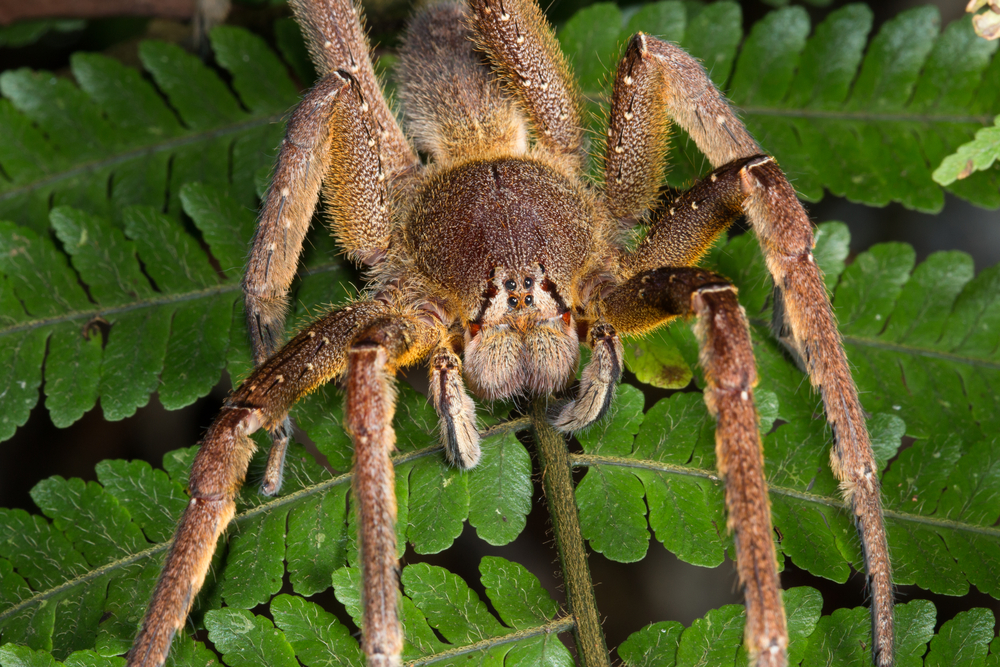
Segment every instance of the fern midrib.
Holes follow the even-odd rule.
[[[715,471],[642,459],[584,454],[574,454],[570,456],[575,466],[586,467],[601,465],[641,469],[678,475],[699,477],[715,481],[721,480]],[[951,520],[884,509],[884,516],[908,522],[984,535],[1000,539],[1000,527],[984,526]],[[849,512],[849,506],[841,500],[768,483],[768,489],[770,493],[784,496]]]
[[[231,134],[238,134],[265,125],[282,121],[286,113],[255,117],[247,120],[225,125],[208,130],[191,133],[116,154],[97,160],[93,160],[75,165],[68,169],[50,174],[22,184],[14,185],[9,189],[0,191],[0,203],[79,175],[122,164],[140,157],[173,150],[188,145],[211,140]]]
[[[901,354],[939,359],[945,361],[996,370],[1000,370],[1000,362],[981,358],[967,356],[928,348],[883,341],[878,339],[858,336],[844,335],[842,339],[847,344],[852,344],[861,347],[868,347]]]
[[[93,309],[73,311],[55,317],[27,320],[5,328],[0,328],[0,337],[26,331],[33,330],[53,325],[84,319],[88,321],[96,317],[106,317],[136,310],[208,298],[221,294],[242,292],[240,283],[234,280],[212,287],[192,291],[167,294],[158,293],[154,298],[143,299],[112,307],[103,307],[96,305]],[[343,264],[336,262],[329,262],[306,269],[301,269],[298,276],[302,277],[332,272],[343,268]]]
[[[919,122],[931,124],[936,123],[966,123],[990,126],[994,124],[995,115],[985,114],[978,115],[949,113],[935,114],[931,112],[908,112],[904,110],[889,111],[880,113],[859,110],[837,109],[797,108],[747,105],[743,106],[733,103],[736,110],[741,116],[769,116],[824,120],[840,120],[874,122]],[[605,107],[610,103],[610,97],[604,92],[588,92],[583,94],[584,98],[592,104]]]
[[[118,569],[165,551],[173,544],[170,540],[106,564],[48,590],[37,593],[0,613],[0,623],[27,608]],[[715,471],[648,460],[585,454],[570,454],[570,462],[577,467],[601,465],[650,470],[676,475],[698,477],[717,482],[721,480]],[[233,521],[238,525],[259,515],[296,502],[348,482],[353,478],[353,473],[348,472],[240,512]],[[1000,539],[1000,528],[983,526],[884,509],[885,516],[909,522],[985,535]],[[769,492],[846,511],[848,506],[842,501],[781,486],[769,485]],[[483,439],[530,428],[530,418],[521,417],[491,426],[481,433]],[[392,457],[393,466],[399,466],[443,451],[439,444]]]
[[[570,631],[575,625],[574,619],[570,616],[562,616],[542,625],[528,628],[497,637],[490,638],[414,660],[405,663],[406,667],[420,667],[469,654],[483,652],[491,648],[533,637]]]

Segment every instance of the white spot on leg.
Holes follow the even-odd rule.
[[[749,399],[749,395],[747,391],[741,391],[741,392],[740,396],[741,400],[746,401]]]

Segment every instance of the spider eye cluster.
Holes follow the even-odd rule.
[[[514,272],[503,269],[490,271],[490,287],[479,319],[469,323],[466,336],[464,369],[469,385],[477,395],[491,400],[505,398],[518,394],[545,395],[560,390],[572,379],[579,355],[577,331],[571,315],[565,307],[553,284],[544,280],[543,268],[536,264],[533,268]]]

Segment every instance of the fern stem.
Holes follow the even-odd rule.
[[[520,630],[498,637],[492,637],[473,643],[414,660],[406,663],[406,667],[420,667],[446,661],[450,661],[457,657],[476,654],[481,654],[492,648],[533,637],[564,632],[573,628],[576,622],[570,617],[559,617],[543,625]]]
[[[550,516],[553,526],[566,588],[569,610],[576,620],[574,631],[578,652],[584,667],[610,667],[609,656],[599,617],[575,500],[571,465],[565,439],[548,424],[545,400],[535,401],[532,417],[533,427],[535,432],[544,488]]]

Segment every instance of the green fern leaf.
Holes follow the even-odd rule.
[[[985,128],[977,131],[974,140],[960,146],[956,152],[946,157],[932,175],[935,181],[942,185],[946,186],[958,180],[966,178],[975,172],[989,169],[1000,155],[1000,115],[994,121],[994,126]]]
[[[637,30],[677,42],[702,60],[715,83],[728,92],[754,137],[777,158],[802,197],[813,202],[822,198],[824,191],[877,207],[895,200],[916,210],[936,212],[944,205],[943,191],[930,175],[943,159],[969,140],[1000,111],[994,83],[1000,71],[995,44],[976,37],[968,16],[939,30],[940,17],[933,7],[914,8],[885,23],[868,45],[865,38],[872,26],[872,11],[862,4],[847,5],[833,12],[812,31],[807,13],[799,6],[776,10],[754,25],[743,41],[741,7],[728,1],[704,6],[670,1],[642,9],[642,20],[624,20],[620,9],[605,2],[575,14],[559,34],[563,47],[578,70],[586,96],[598,106],[606,98],[610,83],[604,73],[616,61],[623,43]],[[682,132],[672,142],[670,185],[681,188],[711,168]],[[948,190],[983,207],[1000,208],[1000,182],[995,170],[985,170],[959,182],[948,181]]]
[[[174,45],[147,41],[140,47],[140,58],[166,100],[138,72],[104,56],[77,53],[71,61],[73,74],[80,87],[48,73],[19,70],[0,74],[0,91],[8,99],[0,103],[0,160],[6,179],[0,179],[0,218],[14,219],[40,233],[47,228],[49,199],[118,219],[124,206],[138,204],[162,206],[168,192],[167,211],[174,216],[180,215],[179,187],[187,181],[201,181],[225,188],[242,206],[255,206],[253,174],[269,164],[282,132],[280,116],[297,101],[297,92],[280,62],[259,38],[239,29],[226,27],[213,32],[212,41],[219,62],[230,72],[239,100],[213,71]]]

